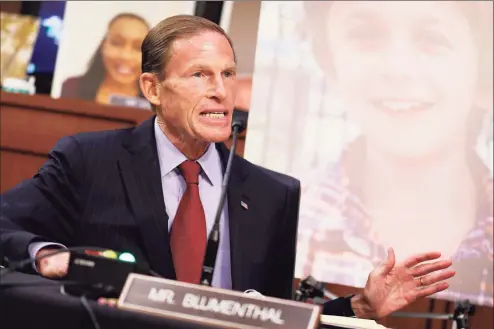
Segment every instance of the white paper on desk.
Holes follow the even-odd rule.
[[[320,323],[322,324],[335,326],[343,328],[354,329],[388,329],[383,326],[379,324],[372,320],[361,319],[355,318],[335,316],[321,315],[320,319]]]

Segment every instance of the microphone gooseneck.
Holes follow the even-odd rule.
[[[232,122],[232,132],[233,130],[232,144],[229,155],[223,180],[222,185],[220,199],[216,213],[212,230],[209,235],[203,264],[203,268],[200,281],[201,285],[211,286],[214,273],[214,270],[220,238],[219,225],[222,212],[226,200],[227,188],[230,176],[231,168],[234,156],[236,152],[236,147],[238,136],[238,134],[246,128],[245,121],[238,119],[234,119]]]

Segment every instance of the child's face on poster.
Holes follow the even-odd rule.
[[[454,145],[464,145],[468,118],[476,101],[479,66],[478,50],[470,24],[458,5],[453,2],[427,1],[335,1],[330,10],[326,25],[326,34],[335,75],[336,89],[345,101],[351,119],[360,126],[369,144],[383,152],[397,156],[414,157],[425,157]]]

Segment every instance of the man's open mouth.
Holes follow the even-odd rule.
[[[205,112],[201,112],[200,115],[205,117],[212,118],[220,119],[225,117],[227,114],[227,112],[221,111],[209,111]]]

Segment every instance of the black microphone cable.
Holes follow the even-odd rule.
[[[230,176],[233,159],[236,153],[236,146],[239,133],[245,129],[245,121],[241,119],[234,119],[232,123],[232,128],[233,132],[232,143],[222,184],[220,199],[216,213],[213,227],[209,235],[203,264],[203,268],[200,281],[201,284],[207,286],[211,286],[214,272],[214,268],[218,250],[220,237],[219,226],[222,212],[226,198],[227,192],[227,188]]]
[[[82,294],[80,298],[81,304],[88,314],[92,323],[94,329],[101,329],[101,327],[92,308],[89,303],[86,297],[86,294]]]

